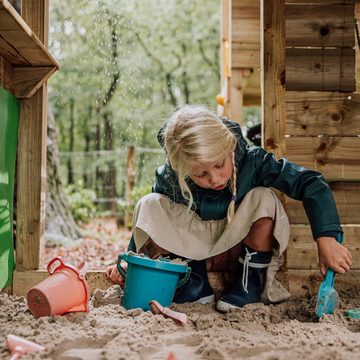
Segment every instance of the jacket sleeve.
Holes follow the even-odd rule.
[[[332,192],[329,186],[321,173],[310,170],[284,159],[276,160],[273,154],[267,152],[261,148],[254,148],[247,154],[254,159],[255,173],[255,178],[256,186],[272,187],[283,192],[291,198],[302,201],[305,210],[310,223],[313,236],[315,239],[321,236],[331,236],[335,237],[341,231],[340,221]]]

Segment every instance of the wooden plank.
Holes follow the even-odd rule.
[[[355,49],[310,49],[288,48],[286,51],[286,89],[297,91],[332,91],[351,92],[355,91]]]
[[[44,270],[31,271],[30,270],[26,271],[15,271],[14,274],[13,290],[13,294],[20,296],[26,296],[29,289],[35,286],[42,281],[48,277],[48,272]],[[89,286],[90,294],[92,295],[96,289],[105,290],[114,284],[108,280],[105,274],[105,271],[88,271],[85,276]]]
[[[37,33],[32,31],[28,24],[35,24],[25,15],[31,13],[36,13],[35,18],[40,16],[41,12],[36,6],[31,9],[27,12],[23,12],[24,19],[17,13],[7,0],[0,0],[0,52],[11,64],[21,66],[19,65],[27,66],[30,64],[36,66],[54,66],[58,68],[59,66],[55,59],[51,55],[36,34]],[[44,36],[44,33],[40,33],[39,36]],[[24,18],[28,20],[26,24]],[[27,6],[23,6],[24,10]]]
[[[282,157],[285,151],[285,48],[285,36],[284,11],[285,5],[283,0],[278,0],[270,2],[261,0],[261,51],[263,55],[262,64],[262,99],[263,141],[264,147],[269,151],[274,152],[277,157]]]
[[[308,5],[309,3],[316,4],[339,5],[337,4],[354,4],[354,3],[359,0],[286,0],[286,4],[299,4]]]
[[[338,211],[342,224],[360,224],[360,182],[334,182],[330,184],[337,206]],[[287,197],[284,206],[286,212],[289,218],[290,224],[307,224],[308,220],[302,204],[302,202],[291,199]]]
[[[251,48],[249,44],[245,44],[245,45],[238,43],[233,42],[232,45],[232,60],[231,60],[233,68],[251,68],[258,72],[260,65],[260,53],[259,48]]]
[[[356,33],[355,40],[355,60],[356,66],[355,64],[356,70],[356,91],[360,93],[360,47],[359,49],[360,43],[360,3],[358,0],[355,4],[354,17],[355,15],[355,35]]]
[[[290,292],[292,296],[303,297],[308,293],[312,295],[316,295],[322,278],[318,270],[289,270],[285,271],[279,271],[276,276],[281,282]],[[14,276],[14,281],[13,294],[20,296],[25,296],[30,288],[36,285],[48,276],[47,271],[15,271]],[[86,275],[86,279],[89,285],[90,294],[93,295],[96,289],[105,290],[113,285],[106,277],[104,271],[89,271]],[[337,275],[336,286],[337,290],[345,290],[350,288],[357,287],[360,282],[360,270],[351,270],[343,275]],[[222,273],[209,272],[209,280],[215,291],[220,293],[225,287],[225,283],[226,279]]]
[[[9,62],[3,57],[0,54],[0,87],[1,87],[7,90],[13,94],[14,94],[15,90],[14,83],[14,73],[13,68]]]
[[[248,44],[250,47],[260,49],[260,23],[259,14],[256,16],[258,17],[250,18],[233,19],[231,30],[232,30],[232,41],[236,43],[244,44]]]
[[[309,225],[291,225],[291,232],[289,241],[289,245],[287,249],[287,269],[314,270],[318,270],[318,256],[316,243],[313,239]],[[344,225],[342,226],[344,233],[344,243],[352,255],[352,263],[351,270],[360,270],[360,225]]]
[[[287,5],[285,9],[285,24],[286,46],[300,46],[323,47],[346,47],[353,48],[355,40],[354,35],[354,5],[313,5],[297,4],[295,5]]]
[[[357,136],[360,132],[360,123],[359,119],[360,109],[360,94],[352,93],[324,92],[298,92],[286,91],[286,134],[300,136],[332,135],[341,136]]]
[[[17,228],[16,251],[16,268],[22,270],[36,270],[42,268],[44,248],[45,210],[46,182],[46,150],[47,128],[47,86],[43,85],[31,98],[22,101],[21,108],[18,151],[17,186]],[[30,0],[22,2],[22,14],[29,14],[36,12],[43,14],[35,19],[41,23],[31,23],[32,17],[23,19],[36,29],[44,28],[40,33],[47,39],[48,23],[46,22],[48,10],[48,0]]]
[[[20,99],[32,97],[38,89],[57,71],[57,67],[15,67],[14,73],[15,96]]]
[[[286,139],[286,147],[287,151],[286,156],[288,159],[305,167],[319,171],[325,176],[328,181],[336,181],[347,180],[360,181],[360,137],[290,137]]]

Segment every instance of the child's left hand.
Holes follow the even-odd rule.
[[[124,279],[119,272],[116,265],[110,265],[112,266],[108,266],[105,273],[106,273],[107,278],[113,282],[114,283],[120,285],[121,288],[124,288],[125,281]]]
[[[329,267],[333,270],[338,273],[343,273],[347,272],[350,268],[351,264],[351,259],[352,257],[348,249],[344,246],[338,243],[335,238],[331,237],[318,237],[316,241],[318,248],[319,261],[320,271],[323,276],[325,276],[327,267]]]

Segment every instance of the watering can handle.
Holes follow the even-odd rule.
[[[58,270],[64,267],[66,265],[63,262],[61,257],[59,256],[54,258],[48,263],[47,268],[48,273],[51,275]],[[54,262],[55,264],[57,262],[61,263],[60,264],[56,266],[53,266]]]
[[[119,254],[118,257],[117,268],[122,277],[125,279],[126,277],[127,272],[123,269],[121,265],[121,261],[124,260],[126,263],[127,261],[127,254],[125,253],[123,254]]]
[[[335,276],[336,274],[332,269],[328,268],[327,269],[324,282],[329,286],[333,287],[334,286]],[[336,241],[340,244],[342,244],[343,240],[343,234],[341,231],[337,236]]]

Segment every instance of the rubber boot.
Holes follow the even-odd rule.
[[[216,306],[218,311],[225,312],[233,308],[241,308],[247,304],[260,302],[262,293],[264,289],[266,280],[266,272],[272,257],[272,251],[266,252],[261,252],[244,245],[241,251],[238,264],[237,263],[236,279],[230,291],[227,293],[218,301]]]
[[[188,263],[189,268],[191,266],[191,272],[189,280],[183,285],[177,289],[172,302],[180,304],[188,302],[203,303],[201,304],[209,303],[214,301],[214,294],[213,290],[210,285],[207,274],[206,264],[205,260],[198,261],[193,260]]]

